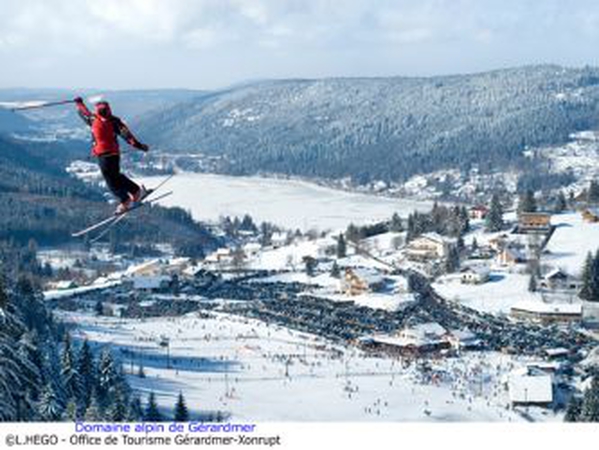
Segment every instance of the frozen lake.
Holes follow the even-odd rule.
[[[259,222],[267,221],[289,228],[299,228],[303,230],[314,228],[321,230],[345,228],[349,223],[364,224],[389,218],[396,212],[405,217],[415,209],[421,211],[430,209],[432,203],[426,202],[387,198],[371,195],[346,192],[320,186],[303,181],[253,177],[237,177],[209,174],[184,173],[176,176],[168,183],[168,189],[173,191],[173,195],[161,202],[166,206],[178,206],[190,211],[195,219],[213,221],[222,216],[241,216],[247,213]],[[146,177],[141,180],[147,186],[156,185],[163,177]]]

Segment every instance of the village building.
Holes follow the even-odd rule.
[[[243,252],[249,257],[253,257],[257,255],[261,250],[262,248],[261,244],[260,244],[256,242],[249,242],[243,246]]]
[[[457,350],[468,349],[473,349],[480,348],[483,343],[479,337],[471,331],[467,329],[463,329],[461,330],[452,330],[445,336],[452,348]]]
[[[408,259],[418,261],[426,261],[442,259],[447,257],[452,246],[455,246],[457,241],[454,239],[442,236],[437,233],[432,232],[430,233],[426,233],[411,241],[407,246],[406,255]]]
[[[539,288],[543,290],[552,291],[567,291],[578,292],[582,287],[582,281],[578,278],[570,275],[558,268],[546,274],[539,282]]]
[[[571,352],[569,349],[562,347],[555,347],[557,348],[553,348],[545,349],[543,353],[544,353],[547,358],[552,359],[556,359],[563,358],[569,356]]]
[[[482,205],[476,205],[472,207],[471,207],[469,211],[469,215],[471,219],[476,219],[480,220],[485,219],[489,211],[489,210],[486,206]]]
[[[75,288],[79,287],[78,286],[78,284],[73,280],[62,280],[64,281],[59,281],[54,283],[50,283],[50,287],[55,290],[67,290]]]
[[[461,282],[464,284],[484,284],[489,280],[490,276],[490,271],[488,267],[482,266],[469,266],[471,267],[466,267],[461,270],[460,275]]]
[[[407,355],[412,355],[450,349],[451,345],[448,339],[448,331],[436,322],[430,322],[406,328],[393,335],[382,334],[363,337],[358,341],[362,346],[391,353],[395,353]]]
[[[290,238],[288,233],[286,232],[276,232],[272,234],[271,239],[270,238],[272,247],[277,248],[283,247],[284,246],[288,244]]]
[[[138,265],[133,266],[127,269],[126,274],[130,276],[144,276],[155,275],[161,272],[162,265],[160,259],[154,259]]]
[[[548,233],[552,230],[551,223],[551,216],[549,213],[539,212],[523,212],[518,215],[518,221],[517,232],[525,234],[534,233],[538,233],[543,234]]]
[[[538,370],[534,368],[524,368],[522,369],[513,371],[509,376],[507,384],[508,388],[510,403],[514,406],[524,406],[528,405],[549,406],[553,401],[553,377],[543,371]]]
[[[517,319],[521,319],[530,320],[546,324],[555,323],[562,323],[581,322],[583,313],[581,304],[561,303],[546,303],[538,301],[523,301],[511,306],[510,315]]]
[[[500,251],[497,255],[495,260],[498,265],[503,266],[514,266],[514,265],[526,262],[528,258],[525,252],[520,249],[513,247],[506,247]]]
[[[488,240],[488,244],[493,251],[499,252],[503,250],[503,249],[507,247],[509,239],[508,240],[508,235],[504,233],[501,234],[496,236]]]
[[[376,292],[381,290],[386,284],[386,280],[384,276],[379,273],[376,269],[368,268],[346,268],[344,276],[341,282],[341,290],[345,295],[355,296],[370,292]]]
[[[231,248],[220,248],[205,257],[204,261],[205,263],[212,264],[230,264],[233,258]]]
[[[173,279],[170,275],[134,275],[131,279],[133,289],[143,291],[159,291],[165,289],[169,287]]]
[[[582,212],[582,217],[585,222],[594,223],[598,223],[599,221],[599,208],[585,208]]]

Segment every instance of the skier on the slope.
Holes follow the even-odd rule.
[[[79,115],[91,129],[93,140],[92,154],[98,158],[99,167],[108,187],[120,201],[116,214],[123,214],[134,202],[138,202],[146,196],[147,192],[143,185],[140,186],[120,172],[120,153],[118,137],[122,137],[130,145],[144,152],[149,150],[148,146],[138,141],[121,119],[113,115],[109,104],[105,101],[97,102],[94,114],[87,107],[81,97],[77,97],[75,101]]]

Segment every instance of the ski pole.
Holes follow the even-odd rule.
[[[47,102],[36,102],[31,104],[20,106],[12,107],[11,110],[14,111],[18,111],[34,109],[49,107],[67,104],[75,102],[72,98],[71,100],[67,100]]]

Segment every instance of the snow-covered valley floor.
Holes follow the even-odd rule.
[[[183,392],[190,407],[196,414],[209,411],[226,411],[235,420],[283,421],[524,421],[520,412],[505,408],[508,403],[507,393],[502,382],[504,375],[514,367],[513,357],[496,353],[469,353],[460,357],[434,360],[418,363],[387,357],[373,357],[355,348],[335,345],[320,338],[259,321],[220,313],[211,313],[209,318],[193,313],[183,317],[134,320],[92,316],[88,314],[57,312],[63,320],[77,324],[72,335],[77,338],[88,338],[92,343],[112,345],[114,353],[120,356],[133,387],[145,396],[150,390],[155,392],[160,405],[170,413],[178,393]],[[540,409],[530,413],[538,420],[560,420],[557,416]],[[167,368],[166,348],[157,345],[163,337],[169,337],[171,368]],[[145,378],[136,377],[140,361],[144,366]]]

